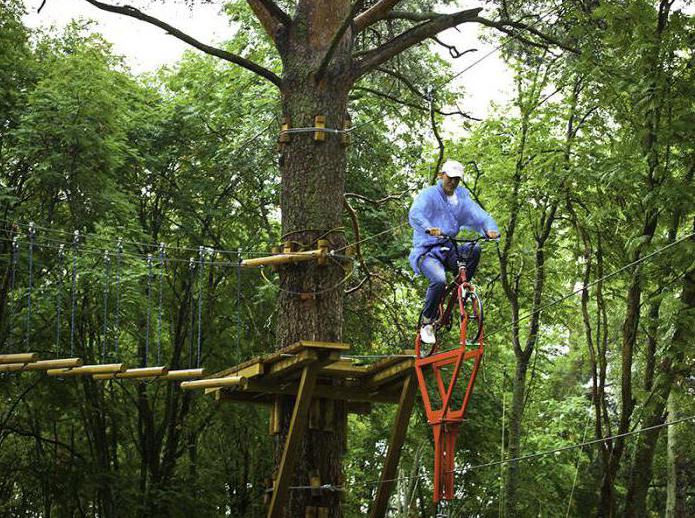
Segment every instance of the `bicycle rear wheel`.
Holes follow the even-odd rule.
[[[466,338],[466,343],[474,343],[479,341],[483,332],[484,322],[484,313],[482,301],[479,296],[475,291],[467,291],[463,301],[464,305],[464,308],[468,315],[468,322],[466,330],[467,335]]]

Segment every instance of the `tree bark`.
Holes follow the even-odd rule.
[[[352,82],[349,75],[352,34],[349,28],[333,52],[333,57],[320,82],[316,83],[314,78],[335,34],[350,11],[350,1],[327,3],[301,1],[285,47],[281,47],[284,67],[281,90],[283,115],[289,119],[292,127],[313,127],[316,114],[325,116],[326,128],[342,128],[347,110],[348,93]],[[328,239],[333,250],[345,244],[343,235],[334,230],[341,226],[346,165],[346,149],[341,143],[339,135],[327,133],[324,141],[315,141],[313,132],[290,134],[290,143],[282,144],[280,151],[282,229],[284,238],[311,248],[319,237]],[[280,290],[278,298],[276,339],[279,348],[300,340],[340,341],[342,337],[343,317],[343,291],[339,284],[343,277],[343,268],[332,260],[325,265],[303,263],[280,268]],[[342,464],[346,438],[346,413],[343,405],[337,404],[332,432],[308,430],[304,438],[291,486],[307,486],[310,472],[318,470],[322,484],[340,485],[343,481]],[[283,512],[286,517],[304,516],[308,505],[327,507],[331,517],[342,517],[339,492],[326,492],[320,496],[312,496],[310,491],[292,490]],[[283,400],[283,421],[276,447],[277,466],[288,430],[294,401],[290,397]]]

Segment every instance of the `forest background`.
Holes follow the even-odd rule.
[[[485,120],[473,120],[455,106],[463,92],[450,84],[451,66],[427,45],[408,50],[389,70],[365,77],[351,93],[350,108],[355,126],[350,147],[344,228],[348,242],[375,235],[355,250],[355,271],[345,284],[345,341],[361,354],[397,354],[411,346],[424,284],[409,271],[407,211],[415,193],[432,182],[437,163],[443,155],[466,163],[466,188],[499,222],[503,241],[486,249],[478,279],[487,311],[487,353],[459,445],[455,516],[695,515],[695,454],[693,352],[695,290],[694,249],[695,91],[693,18],[671,2],[534,2],[534,26],[568,35],[581,44],[580,54],[488,34],[515,77],[515,94],[508,105],[496,107]],[[241,69],[193,52],[156,73],[133,75],[105,40],[79,21],[59,33],[30,31],[22,22],[23,6],[13,0],[2,0],[0,15],[0,256],[0,340],[3,352],[30,348],[47,356],[70,352],[96,362],[117,356],[133,365],[144,359],[181,367],[200,362],[213,371],[274,348],[274,274],[236,268],[239,248],[243,257],[262,253],[279,241],[277,152],[278,102],[271,86]],[[27,374],[3,374],[0,386],[0,514],[11,516],[262,516],[264,485],[272,470],[273,437],[267,434],[267,411],[253,406],[217,405],[209,398],[180,391],[174,384],[104,384],[87,379],[59,380]],[[394,409],[377,406],[369,416],[351,416],[343,488],[345,516],[361,516],[373,498]],[[412,417],[392,506],[392,516],[431,516],[431,434],[420,409]],[[242,3],[230,2],[224,9],[242,28],[225,46],[273,68],[267,40]],[[465,137],[448,138],[440,129],[446,117],[465,128]],[[592,445],[517,461],[508,460],[594,440]],[[651,431],[612,439],[605,438],[654,426]],[[30,255],[29,221],[38,226]],[[505,2],[490,9],[522,8]]]

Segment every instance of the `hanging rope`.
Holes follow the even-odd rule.
[[[71,314],[70,337],[70,356],[74,357],[74,339],[75,331],[76,309],[76,299],[77,277],[77,256],[79,245],[79,241],[80,235],[78,230],[75,230],[73,235],[72,252],[71,286]]]
[[[61,245],[58,252],[58,269],[56,293],[56,321],[55,340],[56,358],[60,357],[61,349],[62,311],[62,298],[63,286],[64,264],[64,255],[65,251],[63,245]]]
[[[189,260],[189,271],[190,275],[189,292],[189,312],[190,316],[189,335],[189,343],[188,366],[189,369],[193,367],[193,354],[194,332],[194,327],[195,323],[194,316],[195,315],[194,308],[194,298],[193,294],[195,279],[195,260],[192,256]]]
[[[19,249],[19,245],[17,236],[14,236],[11,243],[11,254],[10,279],[8,293],[8,303],[10,310],[9,312],[7,337],[7,350],[9,351],[13,343],[12,338],[12,325],[14,321],[16,305],[9,300],[12,293],[15,287],[16,281],[16,275]]]
[[[202,303],[203,305],[202,296],[202,288],[204,280],[204,273],[205,249],[201,246],[199,249],[199,268],[198,291],[198,329],[197,344],[196,367],[200,369],[202,349]]]
[[[238,362],[241,358],[240,342],[241,332],[241,267],[242,259],[241,255],[242,251],[239,247],[237,254],[238,254],[237,277],[236,304],[236,324],[237,328],[236,337],[236,353]]]
[[[102,344],[101,358],[103,363],[106,356],[106,347],[108,336],[108,306],[110,283],[110,274],[111,268],[110,257],[108,251],[105,251],[103,256],[104,264],[103,289],[103,321]]]
[[[163,275],[165,263],[165,244],[160,242],[159,251],[159,290],[158,313],[158,320],[157,329],[158,333],[157,340],[157,365],[161,365],[161,354],[162,332],[162,322],[163,300]]]
[[[25,337],[24,341],[26,349],[28,351],[31,326],[32,304],[31,294],[32,296],[33,278],[33,251],[35,235],[36,231],[33,222],[29,225],[28,238],[29,236],[28,258],[28,276],[27,299],[27,309],[25,327]]]
[[[120,323],[120,301],[121,291],[120,287],[121,283],[120,275],[121,271],[121,264],[123,248],[122,240],[120,237],[117,242],[116,251],[116,300],[115,305],[114,328],[114,353],[117,360],[119,357],[119,345]]]
[[[146,321],[145,348],[142,363],[142,367],[147,367],[149,354],[149,342],[150,336],[149,336],[151,313],[151,296],[152,274],[152,255],[148,253],[147,260],[147,298]]]

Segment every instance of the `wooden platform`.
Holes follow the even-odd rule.
[[[366,366],[352,359],[341,359],[340,355],[349,351],[349,344],[306,341],[302,341],[273,353],[257,357],[208,377],[215,378],[238,376],[245,378],[247,382],[244,387],[232,389],[220,388],[208,388],[205,393],[214,394],[218,400],[235,401],[263,404],[273,404],[276,395],[296,395],[303,368],[312,364],[318,367],[317,378],[312,397],[347,401],[350,410],[361,413],[368,410],[371,403],[399,403],[403,381],[412,373],[415,358],[401,357],[385,358]]]
[[[320,401],[344,401],[348,412],[369,413],[372,403],[392,403],[398,406],[376,496],[370,510],[369,518],[383,518],[386,514],[389,497],[393,489],[399,459],[415,397],[414,352],[408,351],[402,355],[381,359],[368,366],[361,365],[353,359],[340,357],[349,351],[349,344],[309,341],[301,341],[275,352],[257,357],[207,377],[211,383],[229,379],[232,387],[213,387],[204,389],[207,394],[214,394],[218,401],[226,401],[273,405],[270,415],[271,431],[281,418],[273,416],[279,412],[281,396],[294,396],[294,404],[282,454],[273,485],[267,518],[279,518],[288,499],[290,482],[299,453],[299,448],[311,420],[311,409]],[[279,428],[271,433],[279,433]]]

